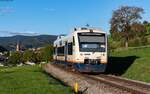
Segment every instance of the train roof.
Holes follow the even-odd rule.
[[[53,42],[55,42],[59,41],[63,39],[63,40],[67,40],[68,38],[72,36],[73,33],[78,32],[76,33],[83,32],[87,32],[87,30],[90,31],[94,32],[107,33],[105,32],[99,28],[85,27],[76,27],[78,28],[74,28],[73,32],[70,32],[72,33],[68,35],[62,34],[57,37],[57,39]]]
[[[102,29],[93,27],[76,27],[75,26],[74,31],[85,30],[93,30],[104,31]]]

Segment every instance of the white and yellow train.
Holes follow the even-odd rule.
[[[53,57],[55,61],[56,64],[63,64],[67,66],[71,66],[76,70],[80,72],[104,72],[106,68],[107,64],[107,43],[107,34],[101,30],[93,28],[74,28],[74,30],[70,35],[66,36],[58,36],[58,37],[54,43],[54,53]]]

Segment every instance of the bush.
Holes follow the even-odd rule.
[[[146,37],[142,37],[144,38],[141,38],[141,41],[142,45],[147,45],[148,43],[148,39]]]
[[[144,38],[138,38],[140,37],[133,39],[129,41],[129,46],[132,47],[143,46],[148,44],[148,42],[147,38],[143,37]]]
[[[108,43],[108,49],[109,51],[113,51],[118,48],[122,47],[124,44],[122,41],[116,41],[111,38],[109,38]]]
[[[134,39],[133,39],[129,41],[129,46],[132,47],[140,46],[141,44],[140,39],[138,38]]]
[[[42,62],[42,55],[41,51],[36,53],[35,54],[36,57],[35,58],[36,61],[34,62],[38,63]]]
[[[8,60],[7,64],[9,65],[13,65],[14,66],[21,63],[21,53],[19,52],[12,52],[11,55]]]
[[[14,66],[21,63],[21,62],[25,62],[30,61],[31,62],[38,63],[43,61],[48,62],[53,60],[53,46],[52,45],[48,45],[38,51],[34,51],[36,52],[30,50],[26,50],[26,51],[22,53],[20,52],[12,52],[10,57],[9,58],[8,63],[7,61],[6,65],[13,65]]]
[[[42,56],[42,60],[46,62],[54,60],[53,59],[53,46],[52,45],[48,45],[44,47],[41,52]]]
[[[143,37],[139,38],[141,37],[137,37],[128,41],[129,47],[134,47],[141,46],[148,45],[148,39],[145,37]],[[109,38],[108,43],[108,47],[109,51],[113,51],[115,49],[119,48],[124,47],[125,41],[124,40],[120,40],[116,41],[111,38]]]
[[[26,61],[34,62],[37,60],[35,59],[36,57],[34,52],[29,50],[27,50],[23,53],[22,60],[24,62],[28,62]]]

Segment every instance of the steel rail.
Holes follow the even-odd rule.
[[[123,90],[130,92],[132,93],[130,94],[150,94],[150,86],[149,84],[145,84],[140,82],[127,79],[123,79],[119,77],[114,76],[116,77],[114,77],[109,75],[110,76],[104,75],[83,75],[91,79],[101,82],[105,84],[111,85],[112,87],[116,87]]]

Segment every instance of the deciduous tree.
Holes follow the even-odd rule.
[[[138,7],[123,6],[113,12],[113,14],[110,22],[111,26],[111,28],[110,32],[112,36],[114,39],[118,39],[118,37],[124,39],[125,43],[125,47],[128,47],[128,41],[133,38],[134,34],[133,33],[135,32],[132,32],[131,27],[134,23],[139,23],[140,21],[138,20],[142,19],[141,14],[142,14],[144,10],[143,9]]]
[[[43,48],[41,54],[42,52],[42,59],[46,62],[51,61],[53,57],[53,46],[52,45],[48,45]]]
[[[19,52],[12,52],[10,57],[9,58],[8,63],[11,65],[16,65],[21,63],[21,53]]]

